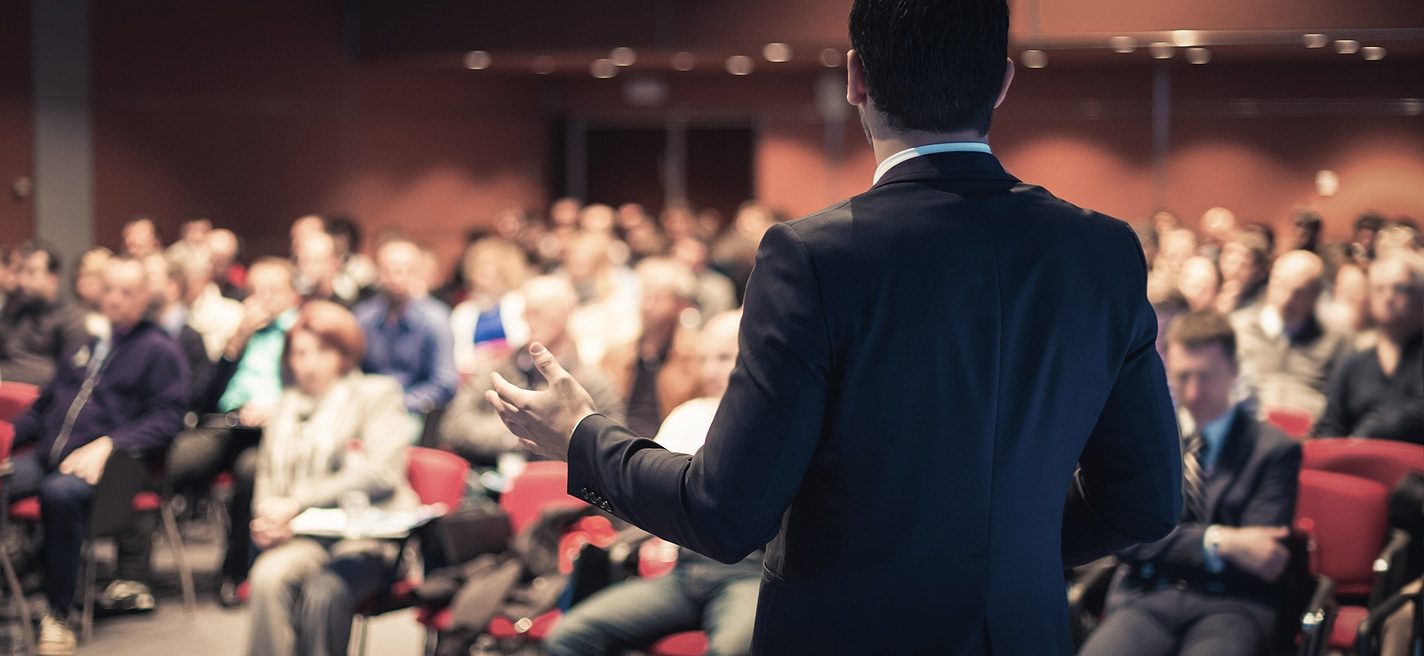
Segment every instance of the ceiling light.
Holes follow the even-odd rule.
[[[692,53],[684,51],[680,51],[673,54],[671,58],[671,65],[673,69],[684,72],[692,70],[696,65],[696,58]]]
[[[1133,37],[1127,36],[1115,36],[1109,39],[1109,46],[1115,52],[1121,54],[1126,54],[1134,52],[1137,46],[1136,41]]]
[[[842,62],[842,54],[838,49],[832,48],[824,48],[819,54],[819,60],[822,65],[828,68],[835,68],[840,66]]]
[[[609,58],[601,58],[593,61],[590,66],[590,72],[593,77],[600,79],[608,79],[614,77],[618,74],[618,68]]]
[[[1045,67],[1049,61],[1047,55],[1043,50],[1033,49],[1022,51],[1021,57],[1021,61],[1026,68],[1033,69],[1040,69]]]
[[[1173,55],[1174,51],[1173,45],[1167,42],[1158,41],[1149,45],[1149,52],[1153,58],[1161,60],[1171,59]]]
[[[775,42],[766,45],[763,49],[763,56],[767,61],[775,63],[783,63],[792,60],[792,49],[787,43]]]
[[[1328,36],[1322,33],[1307,33],[1302,36],[1302,41],[1307,48],[1317,49],[1325,47],[1329,42]]]
[[[1174,30],[1171,35],[1171,39],[1173,44],[1179,47],[1191,47],[1200,44],[1200,33],[1194,30]]]
[[[1345,39],[1341,39],[1334,42],[1336,52],[1340,54],[1349,55],[1357,53],[1360,49],[1360,44],[1357,40]]]
[[[1206,48],[1198,47],[1192,47],[1185,50],[1185,58],[1189,63],[1198,65],[1208,63],[1211,59],[1212,55],[1211,51]]]
[[[488,52],[480,50],[467,52],[463,59],[464,66],[468,69],[473,70],[483,70],[488,68],[492,63],[492,56]]]
[[[754,68],[754,62],[751,57],[743,55],[734,55],[727,58],[725,63],[725,67],[728,73],[738,76],[745,76],[750,74]]]
[[[635,63],[637,58],[636,53],[632,48],[626,47],[618,47],[611,50],[608,59],[614,66],[621,67],[626,67],[631,66]]]
[[[1378,46],[1368,46],[1361,48],[1360,52],[1365,59],[1371,61],[1377,61],[1384,58],[1386,54],[1386,49]]]

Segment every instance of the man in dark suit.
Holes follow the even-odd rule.
[[[1013,72],[1006,56],[1008,14],[1003,0],[857,0],[852,10],[847,99],[859,108],[880,167],[871,190],[814,215],[767,231],[746,294],[737,366],[702,449],[693,455],[671,453],[594,413],[589,399],[540,344],[530,350],[551,387],[541,393],[522,390],[497,377],[488,395],[512,430],[552,457],[569,459],[569,488],[575,495],[671,541],[730,564],[767,544],[752,651],[763,654],[846,653],[1066,654],[1071,649],[1061,568],[1167,535],[1180,516],[1180,458],[1176,425],[1155,340],[1157,323],[1145,295],[1146,266],[1134,232],[1122,222],[1066,203],[1007,174],[984,142],[992,109],[1002,100]]]
[[[1182,316],[1168,330],[1167,374],[1183,413],[1184,488],[1185,512],[1182,523],[1164,539],[1120,552],[1121,563],[1112,583],[1104,623],[1089,637],[1081,652],[1083,656],[1127,654],[1258,654],[1267,649],[1282,593],[1279,583],[1290,554],[1282,542],[1293,516],[1301,458],[1300,445],[1270,425],[1256,421],[1250,407],[1230,401],[1237,374],[1235,335],[1228,319],[1209,310]]]

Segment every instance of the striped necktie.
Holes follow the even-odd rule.
[[[1194,431],[1183,438],[1183,466],[1184,482],[1183,486],[1184,508],[1183,521],[1205,521],[1205,512],[1203,492],[1204,477],[1200,457],[1204,444],[1204,440],[1200,431]]]

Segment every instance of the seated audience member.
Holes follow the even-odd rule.
[[[241,249],[241,240],[230,229],[214,229],[207,236],[207,250],[211,258],[212,271],[211,278],[218,287],[221,294],[225,297],[239,301],[243,299],[243,291],[247,286],[246,280],[247,268],[237,259]]]
[[[307,508],[336,508],[344,497],[354,494],[368,499],[373,509],[396,511],[414,509],[419,502],[406,479],[406,450],[415,433],[415,421],[406,413],[401,385],[389,377],[362,374],[358,368],[364,338],[361,327],[347,310],[327,301],[308,302],[288,336],[282,358],[291,380],[269,422],[259,449],[251,533],[261,552],[251,569],[249,653],[259,655],[345,656],[357,605],[389,584],[399,545],[394,542],[360,538],[333,540],[293,535],[291,521]]]
[[[376,282],[376,268],[374,262],[368,257],[360,252],[361,238],[360,230],[353,219],[343,216],[333,216],[326,221],[327,231],[334,239],[338,258],[341,262],[342,276],[351,281],[363,293]]]
[[[737,292],[734,285],[728,277],[709,268],[710,246],[707,241],[696,237],[687,237],[673,244],[671,256],[691,270],[696,277],[697,283],[696,306],[705,320],[721,313],[738,307]]]
[[[1214,308],[1221,280],[1216,264],[1205,256],[1193,256],[1184,261],[1178,276],[1178,290],[1187,301],[1191,311],[1197,311]]]
[[[585,364],[597,365],[612,347],[636,338],[640,329],[637,318],[639,278],[626,267],[614,262],[610,255],[616,243],[607,233],[579,232],[568,238],[564,252],[563,265],[559,273],[568,277],[579,296],[580,306],[571,319],[571,330]]]
[[[669,411],[696,395],[695,331],[685,325],[686,311],[692,308],[696,292],[696,282],[689,269],[669,258],[657,257],[643,260],[636,270],[641,287],[639,313],[642,331],[636,338],[607,352],[602,361],[602,368],[626,403],[627,423],[630,429],[642,435],[654,435]]]
[[[125,253],[134,258],[141,260],[149,255],[161,252],[163,247],[155,222],[151,217],[139,215],[128,220],[121,229],[121,234]]]
[[[86,329],[93,337],[102,337],[108,334],[110,327],[100,308],[102,292],[102,281],[107,262],[114,255],[109,249],[99,246],[86,249],[75,261],[72,283],[74,303],[83,311]]]
[[[1274,265],[1264,297],[1257,307],[1232,317],[1239,342],[1241,373],[1265,409],[1288,408],[1318,416],[1325,408],[1325,384],[1349,349],[1348,339],[1343,335],[1327,329],[1317,317],[1316,308],[1322,289],[1323,262],[1315,254],[1303,251],[1291,251],[1278,258]]]
[[[190,314],[183,301],[186,295],[186,274],[177,258],[162,254],[153,254],[144,259],[151,290],[152,306],[150,319],[177,342],[189,366],[191,381],[190,408],[196,409],[207,389],[208,375],[212,366],[212,361],[207,354],[203,337],[189,325],[188,320]]]
[[[170,459],[169,476],[176,490],[204,489],[221,471],[233,472],[232,497],[228,505],[229,532],[227,551],[219,574],[218,599],[225,606],[237,605],[236,588],[245,577],[250,563],[251,543],[248,532],[258,439],[273,414],[282,391],[282,355],[287,333],[297,319],[299,298],[294,287],[292,266],[283,259],[265,258],[254,262],[247,276],[248,286],[242,319],[225,346],[221,357],[214,365],[204,398],[199,404],[203,412],[222,414],[218,417],[207,417],[200,426],[177,437]]]
[[[149,286],[143,264],[128,257],[111,259],[105,270],[101,306],[114,331],[109,336],[94,339],[67,353],[54,379],[46,385],[36,403],[15,422],[16,444],[35,444],[33,451],[13,458],[13,470],[7,485],[11,499],[39,495],[44,542],[44,580],[49,612],[41,622],[37,651],[42,654],[73,654],[76,637],[66,618],[75,598],[83,542],[94,490],[114,450],[162,450],[180,429],[189,394],[188,368],[175,343],[158,327],[144,318],[149,306]]]
[[[405,391],[405,406],[411,413],[425,415],[446,405],[453,395],[457,384],[449,326],[449,310],[441,303],[428,296],[427,266],[421,249],[411,241],[397,238],[386,241],[378,250],[377,262],[380,293],[354,307],[354,312],[365,333],[366,347],[362,368],[366,373],[388,375],[399,381]]]
[[[0,316],[0,380],[25,383],[42,387],[52,380],[63,359],[89,341],[92,337],[85,327],[84,313],[78,307],[59,299],[61,258],[53,246],[40,242],[30,242],[18,248],[11,256],[14,263],[15,290]]]
[[[1313,432],[1321,436],[1361,436],[1424,443],[1424,341],[1424,258],[1415,253],[1396,253],[1374,261],[1369,268],[1369,311],[1378,328],[1378,338],[1374,347],[1354,354],[1345,361],[1329,384],[1327,408]]]
[[[1322,299],[1319,311],[1321,321],[1327,328],[1348,336],[1353,347],[1357,349],[1364,349],[1372,346],[1376,337],[1369,311],[1369,284],[1365,269],[1351,262],[1344,262],[1337,269],[1329,299]]]
[[[551,656],[595,656],[648,645],[657,639],[677,632],[699,629],[708,632],[708,654],[723,656],[749,653],[761,579],[761,551],[755,552],[735,565],[719,563],[687,549],[679,549],[677,564],[668,575],[652,579],[633,579],[611,586],[580,602],[561,618],[544,645]],[[701,448],[737,358],[740,311],[718,314],[708,322],[699,339],[699,369],[702,395],[675,408],[659,431],[655,441],[673,452],[692,453]]]
[[[546,386],[527,350],[518,347],[498,361],[489,362],[471,374],[447,409],[440,426],[440,443],[480,467],[494,466],[502,454],[513,452],[526,453],[519,441],[506,427],[484,395],[490,388],[490,372],[497,372],[512,383],[530,388]],[[544,345],[589,392],[600,412],[612,418],[624,417],[624,405],[616,390],[599,369],[581,364],[567,327],[569,318],[577,306],[577,296],[565,277],[541,276],[529,280],[522,286],[521,293],[525,300],[523,322],[528,326],[529,338]]]
[[[1227,319],[1211,311],[1183,315],[1169,330],[1166,368],[1182,420],[1184,460],[1183,519],[1176,529],[1162,540],[1129,548],[1117,555],[1121,562],[1112,582],[1103,622],[1088,637],[1080,653],[1085,656],[1129,654],[1185,654],[1220,655],[1265,653],[1271,642],[1277,607],[1282,600],[1281,578],[1290,556],[1283,542],[1293,517],[1301,455],[1299,444],[1271,426],[1258,422],[1247,406],[1231,403],[1236,371],[1234,334]]]
[[[1320,245],[1320,236],[1322,231],[1323,221],[1321,215],[1312,210],[1305,209],[1295,212],[1292,218],[1290,238],[1287,244],[1287,250],[1301,250],[1313,252],[1318,252]]]
[[[239,292],[232,296],[226,295],[213,277],[213,260],[209,251],[202,249],[192,249],[175,253],[173,257],[182,269],[184,277],[184,294],[183,303],[187,310],[187,321],[203,338],[208,357],[214,361],[220,359],[228,342],[242,321],[244,314],[244,308],[241,302],[233,299],[237,296],[244,296],[246,292]]]
[[[326,231],[316,231],[294,242],[294,258],[299,276],[298,287],[305,300],[322,300],[336,303],[349,309],[359,300],[361,289],[341,272],[341,262],[337,253],[334,239]]]
[[[754,201],[747,201],[740,206],[729,229],[722,234],[712,246],[713,268],[730,278],[738,292],[739,305],[755,259],[756,251],[763,236],[771,227],[780,221],[780,217],[770,209]]]
[[[1268,278],[1271,248],[1266,237],[1257,232],[1242,230],[1235,233],[1222,247],[1218,263],[1223,281],[1215,305],[1217,311],[1226,314],[1241,310],[1257,302],[1264,291]]]
[[[1383,216],[1372,212],[1366,212],[1358,217],[1354,224],[1354,230],[1349,248],[1352,259],[1358,264],[1365,266],[1375,259],[1375,244],[1378,234],[1385,227],[1386,222]]]
[[[1183,265],[1197,251],[1197,238],[1195,233],[1186,228],[1176,228],[1159,234],[1157,254],[1155,259],[1151,261],[1148,284],[1148,294],[1150,299],[1157,300],[1178,289],[1178,277]]]
[[[509,349],[521,346],[528,341],[528,327],[523,320],[524,300],[518,291],[528,274],[527,261],[523,252],[511,242],[499,237],[486,237],[476,241],[466,250],[461,263],[467,298],[453,308],[450,319],[456,369],[463,376],[488,367],[493,360],[503,357]]]

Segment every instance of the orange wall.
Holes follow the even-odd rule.
[[[33,200],[14,198],[10,190],[17,177],[32,175],[32,128],[30,90],[30,63],[28,31],[29,17],[29,3],[25,0],[0,0],[0,46],[0,245],[14,246],[33,236]]]

